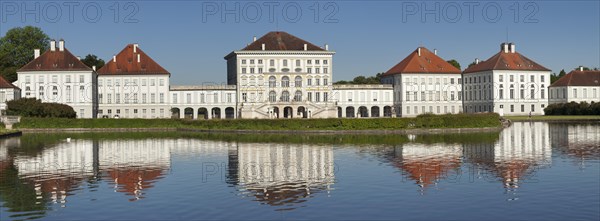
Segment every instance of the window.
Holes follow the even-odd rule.
[[[258,64],[263,64],[263,60],[261,59],[259,59],[258,62]]]
[[[270,61],[270,66],[275,66],[275,62],[272,58]]]
[[[276,102],[277,98],[276,93],[275,91],[270,91],[269,94],[269,102]]]
[[[412,101],[410,100],[410,96],[411,92],[408,91],[407,90],[406,94],[405,98],[406,96],[406,101]]]
[[[147,80],[146,79],[142,79],[142,86],[147,86]]]
[[[323,101],[326,102],[328,101],[328,92],[323,92]]]
[[[251,59],[250,62],[250,64],[255,64],[255,60]]]
[[[120,95],[118,92],[115,96],[115,103],[118,104],[120,103]]]
[[[281,101],[284,102],[289,102],[290,96],[289,92],[287,91],[283,91],[281,97]]]
[[[213,95],[213,99],[214,103],[218,103],[219,101],[219,97],[217,92],[216,91]]]
[[[535,91],[536,90],[532,89],[530,91],[530,99],[534,99],[535,98],[534,94],[535,96]]]
[[[525,112],[525,105],[521,105],[521,112]]]
[[[312,64],[312,60],[307,60],[307,64],[311,65]]]
[[[84,83],[84,75],[79,75],[79,81],[80,83]]]
[[[255,73],[255,68],[250,68],[250,73],[253,74]]]
[[[425,101],[426,100],[426,96],[424,91],[422,91],[421,94],[421,101]]]
[[[246,72],[246,68],[242,68],[242,73],[245,74]]]
[[[531,112],[535,112],[535,105],[532,104],[531,107]]]
[[[328,68],[323,68],[323,73],[328,73]]]
[[[315,102],[320,102],[321,98],[320,100],[320,93],[319,92],[315,92]]]
[[[227,95],[227,102],[230,103],[232,102],[232,94],[231,93],[227,93],[226,97]]]
[[[150,86],[155,86],[155,79],[151,79],[150,82]]]
[[[296,60],[296,66],[301,66],[301,60]]]
[[[544,83],[545,81],[545,76],[543,75],[541,75],[541,83]]]
[[[454,101],[455,99],[455,92],[453,91],[451,91],[450,98],[451,101]]]
[[[577,89],[573,89],[573,97],[576,98],[577,98]]]
[[[165,103],[164,98],[164,93],[160,93],[159,96],[160,103]]]
[[[270,76],[269,79],[269,87],[274,88],[272,87],[276,87],[276,78],[274,76]]]
[[[307,80],[307,85],[310,86],[312,85],[312,80],[313,79],[309,78]]]
[[[243,102],[247,102],[247,93],[242,93],[242,98]]]
[[[326,65],[328,64],[328,60],[323,60],[323,64]]]
[[[520,91],[520,99],[525,99],[525,91],[526,90],[522,89]]]
[[[116,79],[118,80],[115,80],[115,86],[120,86],[120,80]]]
[[[298,76],[296,76],[295,79],[295,87],[302,87],[302,77]]]
[[[519,78],[520,76],[520,82],[524,82],[524,75],[520,75]]]
[[[289,77],[285,76],[283,76],[281,81],[282,87],[289,87]]]
[[[514,105],[510,105],[510,112],[514,112]]]
[[[316,74],[320,74],[320,68],[315,68],[315,72]]]
[[[152,103],[156,103],[155,97],[155,93],[151,93],[150,98],[150,102]]]
[[[308,92],[307,95],[307,100],[312,102],[312,92]],[[351,101],[351,98],[348,100]]]
[[[147,103],[147,94],[146,93],[142,93],[142,103],[145,103],[143,104]]]
[[[499,89],[499,99],[501,99],[502,101],[503,97],[503,89]]]
[[[312,68],[307,68],[307,73],[312,73]]]
[[[159,86],[164,86],[164,79],[160,79],[159,82]]]
[[[530,75],[530,82],[534,82],[534,75]]]
[[[315,64],[318,65],[320,64],[320,60],[315,60]]]
[[[294,97],[294,101],[302,101],[302,92],[299,90],[298,89],[295,93]]]
[[[509,78],[510,82],[514,82],[514,75],[510,75]]]
[[[177,94],[173,94],[172,101],[174,104],[177,104],[178,100],[176,99],[178,98]]]
[[[328,85],[328,78],[324,78],[323,81],[323,85],[326,86]]]
[[[242,64],[246,64],[246,60],[244,59],[242,59],[241,62]]]
[[[320,80],[321,79],[317,78],[315,80],[315,85],[318,85],[316,86],[320,85]]]
[[[454,78],[450,78],[450,83],[452,84],[456,83],[455,82]]]
[[[192,98],[191,93],[187,93],[186,96],[186,100],[188,104],[192,103]]]
[[[258,73],[263,73],[263,68],[258,68]]]
[[[283,66],[287,67],[288,65],[288,60],[284,59],[283,62]]]
[[[509,97],[510,99],[514,99],[514,89],[510,89],[509,93]]]
[[[112,103],[112,98],[111,94],[107,94],[107,103],[110,104]]]
[[[499,82],[503,82],[503,75],[499,75]]]

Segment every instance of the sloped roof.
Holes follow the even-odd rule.
[[[543,66],[524,56],[517,52],[510,52],[506,53],[501,51],[496,54],[490,58],[466,69],[463,73],[469,73],[485,71],[496,70],[513,70],[536,71],[549,71],[551,70]]]
[[[573,70],[566,75],[562,77],[551,85],[550,87],[571,86],[596,86],[600,87],[600,71],[585,71]]]
[[[99,75],[165,75],[170,75],[170,73],[156,62],[142,50],[137,46],[134,53],[134,44],[128,44],[123,50],[116,55],[116,62],[112,59],[100,69],[98,71]],[[140,62],[138,62],[137,58],[138,54],[140,57]]]
[[[383,76],[386,76],[403,73],[432,73],[455,74],[461,74],[461,70],[455,67],[424,47],[419,47],[410,54],[400,62],[387,71]],[[419,48],[421,54],[419,56]]]
[[[0,75],[0,88],[19,88],[17,87],[11,83],[6,80]]]
[[[64,50],[60,52],[58,48],[54,51],[48,50],[41,55],[19,69],[18,72],[43,71],[92,71],[92,69],[87,66],[71,53],[68,49],[64,48]]]
[[[307,46],[307,51],[324,51],[326,50],[309,42],[297,37],[286,32],[277,31],[273,31],[266,34],[250,44],[241,50],[243,51],[250,50],[262,50],[262,44],[265,44],[265,50],[274,51],[284,51],[289,50],[300,51],[304,51],[304,44],[308,45]]]

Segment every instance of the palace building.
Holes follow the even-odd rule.
[[[584,71],[582,66],[578,69],[572,71],[555,82],[549,87],[549,104],[559,103],[580,102],[600,102],[600,71]]]
[[[3,78],[4,77],[0,76],[0,116],[5,115],[6,107],[6,102],[12,100],[20,98],[21,94],[20,95],[21,90],[17,87]]]
[[[97,77],[96,71],[82,63],[79,58],[73,55],[65,46],[65,41],[61,39],[56,46],[54,39],[50,43],[50,49],[40,55],[40,49],[34,50],[34,60],[17,70],[18,79],[15,83],[18,87],[23,89],[21,97],[30,98],[34,97],[44,102],[62,103],[71,106],[77,114],[77,118],[91,118],[96,117],[98,108]]]
[[[517,52],[513,43],[502,43],[499,52],[485,61],[476,60],[474,65],[466,69],[463,74],[464,107],[466,113],[487,112],[495,112],[501,115],[544,115],[544,109],[548,103],[547,88],[550,84],[550,70]]]
[[[431,51],[424,47],[418,47],[418,48],[384,74],[383,83],[393,84],[395,115],[399,117],[412,117],[426,113],[441,114],[462,112],[461,70],[455,67],[437,55],[437,50]]]

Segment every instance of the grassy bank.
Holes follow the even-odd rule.
[[[184,128],[214,130],[392,130],[413,129],[454,128],[473,128],[500,127],[499,116],[496,114],[448,114],[446,115],[425,115],[414,118],[379,118],[363,119],[347,118],[337,119],[247,119],[213,120],[147,119],[67,119],[45,118],[22,118],[20,123],[14,126],[18,128]]]
[[[600,121],[600,116],[596,115],[551,115],[547,116],[533,116],[530,118],[527,116],[512,116],[504,117],[508,119],[509,119],[513,121],[565,121],[586,121],[590,120],[595,121]]]

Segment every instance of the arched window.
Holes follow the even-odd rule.
[[[276,102],[277,98],[276,93],[275,91],[270,91],[269,94],[269,102]]]
[[[274,76],[270,76],[269,79],[269,87],[273,88],[276,87],[276,78]]]
[[[302,77],[298,76],[296,76],[295,79],[295,87],[302,87]]]
[[[283,78],[282,76],[281,85],[283,87],[289,87],[289,77],[285,76]]]
[[[302,92],[299,90],[298,90],[295,92],[294,101],[302,101]]]
[[[281,101],[284,102],[289,102],[290,98],[290,95],[288,91],[283,91],[281,97]]]

